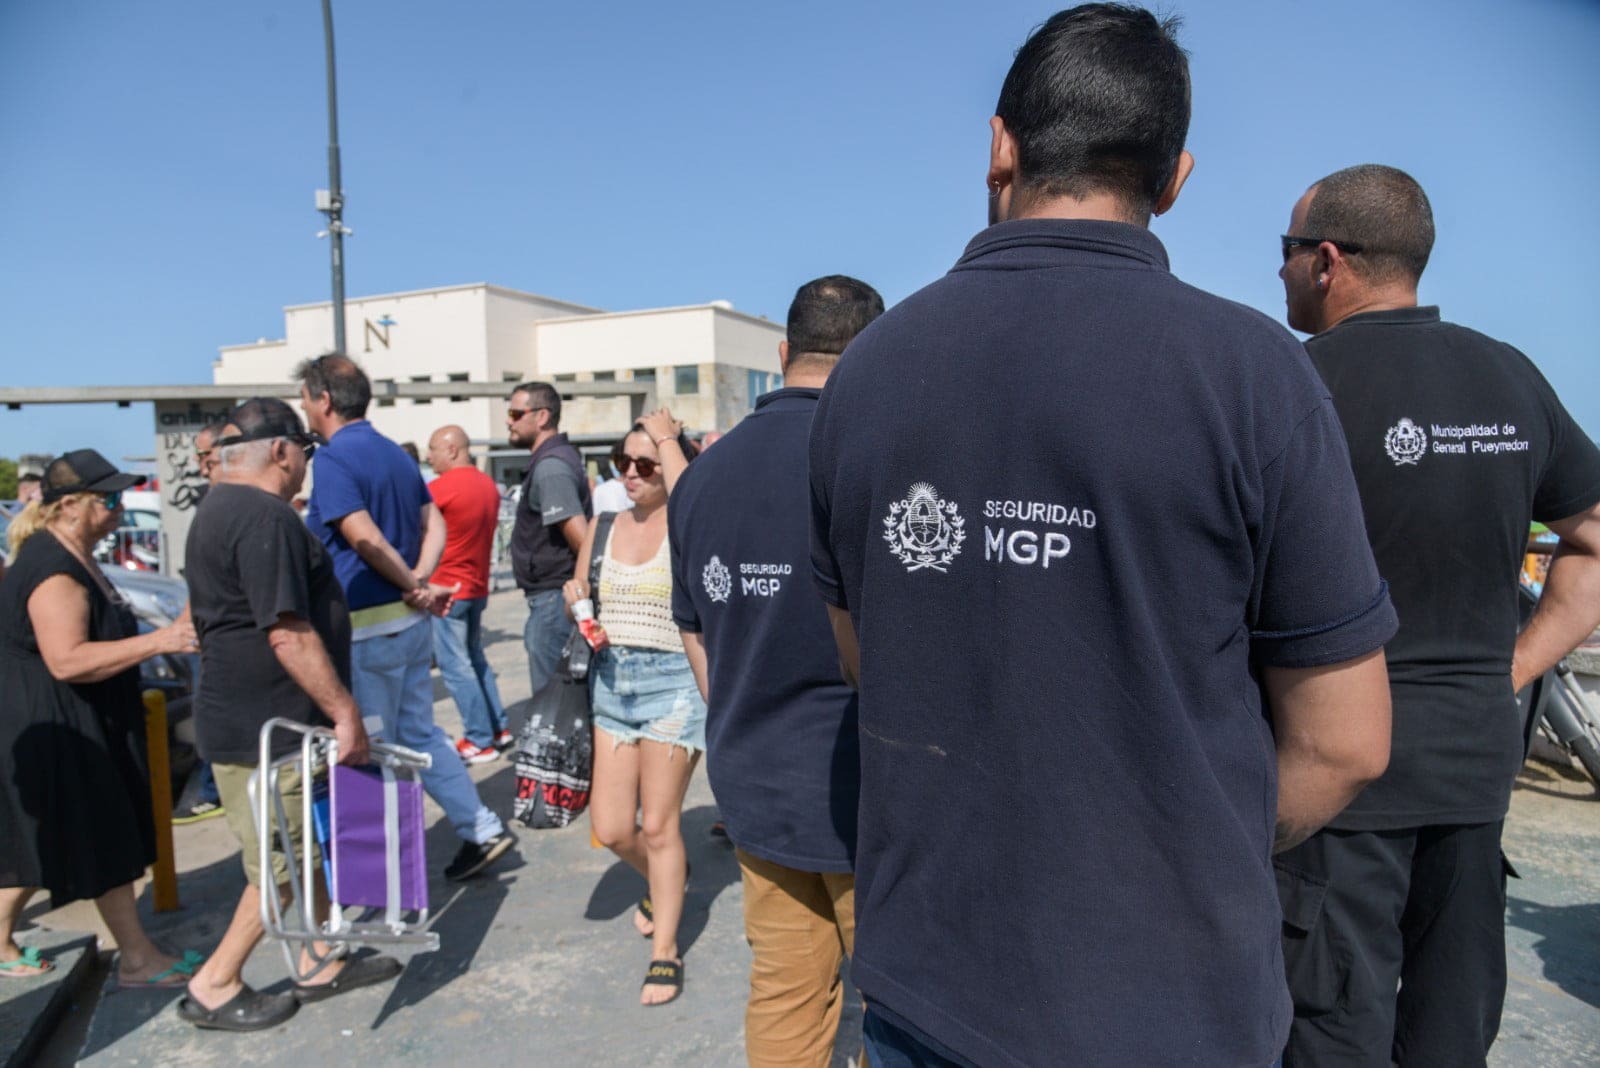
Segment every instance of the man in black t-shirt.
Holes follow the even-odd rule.
[[[288,503],[302,485],[314,443],[289,405],[273,398],[254,398],[236,407],[216,444],[221,470],[190,526],[186,554],[193,618],[201,640],[202,672],[193,712],[198,749],[212,765],[230,827],[239,841],[248,883],[220,944],[190,982],[178,1014],[201,1028],[248,1031],[272,1027],[292,1016],[299,1005],[398,975],[399,962],[387,957],[355,958],[340,962],[286,994],[268,995],[243,984],[241,969],[261,937],[259,847],[248,783],[257,766],[260,727],[275,716],[334,727],[341,764],[362,764],[367,759],[368,739],[350,689],[350,616],[329,556]],[[283,781],[286,809],[293,824],[299,816],[298,783],[288,774]],[[291,876],[281,854],[273,851],[273,868],[281,889]],[[282,733],[275,756],[297,748],[294,736]],[[318,909],[327,910],[320,883]]]
[[[1310,835],[1386,765],[1389,704],[1381,650],[1395,619],[1365,538],[1347,453],[1333,410],[1300,345],[1277,323],[1176,280],[1148,220],[1172,206],[1190,170],[1188,63],[1168,24],[1139,9],[1095,3],[1054,15],[1020,49],[1000,93],[990,154],[991,219],[949,274],[882,315],[848,347],[819,400],[810,436],[813,568],[847,667],[859,680],[861,785],[856,872],[857,940],[850,970],[866,1001],[869,1060],[897,1050],[981,1065],[1271,1065],[1287,1038],[1292,1010],[1283,980],[1271,852]]]
[[[747,1053],[752,1068],[828,1065],[844,1000],[838,971],[854,940],[853,860],[859,781],[856,694],[841,678],[827,614],[805,576],[808,561],[809,497],[806,456],[810,425],[820,392],[847,344],[884,309],[882,297],[865,282],[831,275],[802,285],[790,307],[779,357],[785,387],[760,397],[755,409],[726,436],[727,444],[692,463],[673,489],[668,519],[671,537],[673,613],[707,707],[707,773],[741,868],[746,935],[753,954],[746,1024]]]
[[[1505,987],[1503,822],[1525,745],[1515,692],[1551,667],[1600,621],[1600,453],[1528,359],[1506,344],[1441,320],[1437,307],[1417,307],[1417,286],[1432,249],[1434,226],[1428,199],[1413,178],[1389,166],[1363,165],[1338,172],[1313,185],[1295,204],[1282,250],[1289,325],[1314,335],[1305,346],[1329,390],[1343,425],[1376,560],[1389,585],[1401,627],[1386,649],[1393,710],[1392,754],[1388,769],[1315,837],[1276,860],[1285,918],[1284,950],[1297,1016],[1284,1064],[1483,1064],[1498,1028]],[[1518,572],[1531,519],[1546,522],[1563,539],[1530,627],[1519,636]]]

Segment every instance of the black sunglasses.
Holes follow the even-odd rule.
[[[1283,262],[1288,261],[1294,249],[1300,247],[1316,247],[1324,243],[1331,244],[1346,254],[1358,254],[1364,251],[1364,247],[1360,244],[1323,237],[1280,235]]]
[[[619,474],[626,476],[630,467],[637,471],[639,477],[647,479],[653,477],[660,466],[659,461],[641,457],[635,457],[622,453],[617,459],[616,463]]]
[[[552,410],[546,406],[540,406],[527,409],[521,409],[509,408],[507,411],[508,418],[512,423],[518,421],[525,416],[533,412],[542,410],[547,411]]]

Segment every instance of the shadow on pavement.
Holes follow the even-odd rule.
[[[1596,958],[1593,947],[1600,942],[1600,903],[1589,902],[1567,906],[1548,906],[1508,896],[1507,903],[1507,924],[1539,936],[1533,947],[1544,965],[1544,977],[1558,985],[1562,990],[1596,1008],[1600,1008],[1600,961]]]
[[[732,851],[722,840],[710,837],[710,827],[720,817],[715,806],[703,805],[683,811],[681,826],[692,868],[678,938],[680,952],[687,954],[706,927],[711,905],[722,891],[740,880],[738,865]],[[583,918],[594,921],[609,921],[632,909],[647,890],[645,879],[620,859],[604,872],[592,891]]]

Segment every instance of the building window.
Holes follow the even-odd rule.
[[[413,383],[427,383],[431,382],[431,377],[424,375],[422,376],[412,376],[409,380]],[[417,397],[413,399],[416,405],[432,404],[432,397]]]
[[[502,371],[502,381],[508,383],[520,383],[522,379],[521,373],[517,371]]]
[[[678,395],[697,395],[700,391],[700,369],[698,365],[674,367],[674,392]]]
[[[653,367],[648,368],[637,368],[632,371],[632,380],[640,382],[655,382],[657,378],[657,370]]]
[[[553,381],[560,382],[571,382],[575,381],[575,374],[569,373],[565,374],[557,374],[553,376]]]
[[[448,381],[453,382],[467,382],[470,376],[466,373],[450,373],[448,376]],[[465,395],[452,395],[449,399],[453,402],[462,402],[468,399]]]
[[[755,370],[747,370],[747,381],[748,403],[753,409],[757,401],[769,388],[769,377],[767,373]]]
[[[599,371],[594,373],[594,381],[599,382],[616,382],[616,371]]]
[[[395,399],[389,392],[394,383],[393,379],[376,379],[374,383],[374,393],[378,395],[377,403],[379,407],[394,407]]]

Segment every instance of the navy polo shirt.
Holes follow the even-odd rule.
[[[316,454],[313,460],[313,484],[306,515],[307,526],[327,547],[351,611],[401,601],[403,592],[368,565],[337,529],[336,522],[357,511],[366,510],[386,539],[408,565],[414,567],[421,553],[421,507],[433,503],[417,465],[401,447],[382,435],[365,419],[342,426]]]
[[[855,692],[841,681],[837,651],[825,608],[809,579],[809,491],[806,471],[809,431],[820,390],[788,387],[762,396],[754,411],[688,468],[675,487],[669,509],[674,617],[682,630],[701,633],[707,650],[710,692],[706,730],[708,777],[732,841],[747,853],[804,872],[851,872],[860,774]]]
[[[1159,241],[1142,227],[1100,221],[1013,220],[980,232],[949,274],[880,317],[847,349],[820,400],[810,441],[814,580],[829,603],[849,610],[861,645],[861,785],[853,977],[876,1011],[980,1065],[1143,1064],[1269,1065],[1285,1044],[1292,1013],[1280,951],[1280,912],[1270,858],[1277,790],[1274,740],[1255,668],[1340,663],[1381,648],[1397,624],[1369,548],[1340,423],[1300,343],[1265,316],[1177,281]]]

